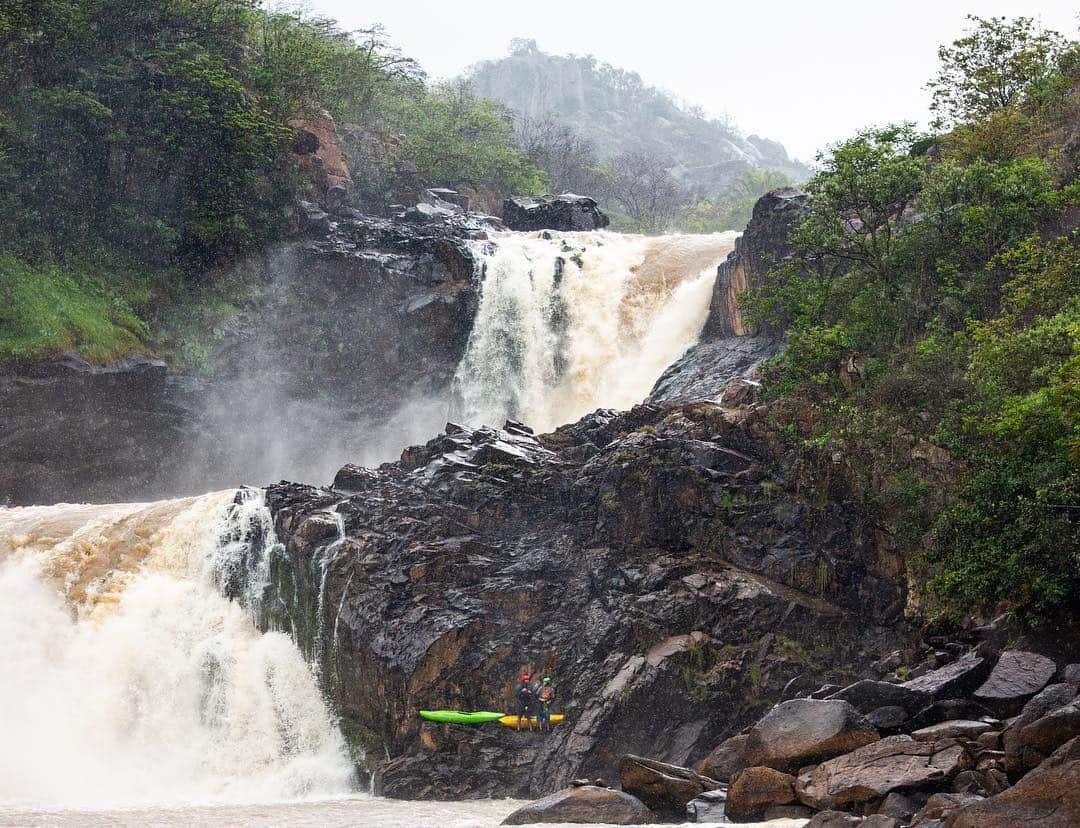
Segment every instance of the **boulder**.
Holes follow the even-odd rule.
[[[1019,757],[1023,747],[1021,736],[1022,729],[1055,710],[1065,706],[1077,698],[1077,688],[1067,682],[1048,686],[1026,703],[1018,717],[1010,721],[1002,735],[1002,748],[1008,756]]]
[[[813,813],[809,808],[799,804],[788,804],[786,805],[772,805],[766,808],[762,816],[762,820],[767,821],[781,819],[809,819]]]
[[[899,729],[909,718],[908,712],[901,706],[892,705],[877,708],[869,712],[866,717],[870,725],[880,731],[887,731]]]
[[[891,792],[885,798],[879,807],[877,813],[881,815],[893,818],[902,823],[908,823],[924,802],[924,798],[899,792]]]
[[[324,109],[318,116],[306,118],[299,117],[290,119],[286,123],[295,131],[291,149],[302,159],[302,166],[314,175],[317,185],[325,192],[337,188],[347,188],[353,183],[333,116]]]
[[[622,789],[636,797],[653,811],[659,814],[680,818],[685,814],[687,804],[701,794],[722,787],[718,781],[704,777],[689,769],[632,755],[624,755],[619,762],[619,779]]]
[[[816,808],[835,808],[882,798],[894,790],[905,790],[940,783],[972,765],[971,758],[963,746],[952,739],[933,743],[916,741],[908,736],[899,735],[886,738],[845,755],[822,763],[800,775],[797,784],[797,793],[802,802]]]
[[[746,734],[740,734],[727,739],[715,748],[696,768],[697,772],[707,777],[723,782],[731,780],[735,774],[748,766],[743,754],[749,738]]]
[[[503,219],[508,229],[520,231],[535,231],[547,229],[562,231],[586,231],[604,228],[609,224],[609,219],[599,208],[595,199],[568,193],[555,196],[551,195],[538,198],[526,197],[512,197],[503,201]]]
[[[952,720],[977,720],[992,717],[992,712],[986,707],[967,699],[945,699],[920,710],[906,725],[909,729],[919,729],[945,721]]]
[[[985,732],[992,730],[994,724],[982,721],[960,720],[949,720],[944,722],[919,729],[912,732],[911,736],[919,741],[936,741],[946,738],[961,738],[969,740],[973,740]]]
[[[857,682],[828,697],[830,699],[840,699],[848,702],[860,712],[865,714],[884,706],[898,706],[910,713],[914,713],[930,701],[927,693],[909,688],[903,685],[892,684],[887,682],[866,679]]]
[[[734,779],[727,793],[726,817],[738,821],[747,821],[762,818],[766,808],[771,805],[786,805],[797,801],[794,788],[795,780],[794,776],[766,767],[752,767],[741,771]]]
[[[1051,680],[1058,669],[1051,659],[1036,653],[1014,650],[1003,653],[987,679],[974,693],[974,698],[1002,714],[1009,715],[1018,712],[1025,702],[1045,687]]]
[[[1021,743],[1026,747],[1048,756],[1061,745],[1075,737],[1080,736],[1080,701],[1075,701],[1044,716],[1021,729],[1019,735]]]
[[[951,814],[945,821],[945,828],[1014,828],[1018,826],[1061,826],[1080,825],[1080,738],[1074,738],[1060,747],[1047,759],[1012,787],[992,797],[965,807]]]
[[[808,763],[837,756],[878,740],[878,734],[850,703],[842,700],[794,699],[777,705],[750,729],[747,740],[743,747],[742,756],[749,764],[766,766],[781,770],[790,771]]]
[[[909,690],[928,695],[935,701],[964,695],[974,690],[989,674],[991,664],[989,660],[979,656],[972,652],[946,665],[900,685]]]
[[[650,824],[655,821],[654,815],[643,803],[628,793],[595,786],[579,786],[565,789],[523,806],[512,813],[503,821],[502,825],[522,825],[544,823],[604,823],[618,825]]]
[[[726,790],[719,789],[711,791],[707,791],[687,803],[686,810],[686,820],[693,823],[724,823],[725,816]]]

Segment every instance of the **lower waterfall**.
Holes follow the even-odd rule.
[[[538,431],[548,431],[601,407],[628,408],[644,400],[662,371],[696,342],[707,317],[717,266],[733,248],[737,233],[648,237],[605,232],[541,233],[504,233],[474,245],[481,281],[481,301],[465,355],[458,367],[454,381],[463,419],[470,424],[501,425],[505,419],[518,419]]]
[[[244,536],[268,517],[259,492],[245,490],[238,506],[233,491],[155,503],[90,506],[65,504],[0,510],[0,659],[6,675],[0,685],[0,803],[8,805],[93,808],[165,803],[264,802],[345,796],[355,789],[353,768],[341,735],[320,691],[313,671],[287,633],[258,631],[249,609],[223,596],[219,582],[244,565],[257,593],[265,561],[241,562],[238,556],[253,547]]]

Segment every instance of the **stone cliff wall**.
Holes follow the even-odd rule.
[[[701,759],[720,738],[735,733],[792,679],[821,680],[838,664],[855,665],[890,634],[876,626],[903,606],[902,585],[873,575],[878,550],[862,518],[820,489],[811,502],[768,422],[789,415],[754,404],[744,396],[741,403],[645,406],[620,414],[602,411],[541,438],[510,422],[504,430],[457,427],[377,470],[345,467],[330,490],[282,484],[267,493],[281,547],[272,557],[264,623],[291,631],[316,664],[348,735],[379,764],[381,791],[395,797],[428,798],[534,795],[552,790],[575,776],[609,772],[622,752],[638,752],[681,764]],[[513,709],[512,680],[522,669],[554,675],[567,721],[545,738],[489,725],[482,728],[423,724],[418,709]]]

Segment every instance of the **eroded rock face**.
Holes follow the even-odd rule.
[[[794,699],[777,705],[751,728],[742,755],[749,764],[791,770],[808,763],[840,755],[878,740],[878,734],[851,704],[842,700]]]
[[[917,788],[946,780],[972,765],[971,758],[964,747],[955,740],[943,740],[939,742],[920,742],[904,735],[889,737],[818,765],[811,771],[800,775],[796,789],[801,800],[812,807],[823,809],[850,806],[858,803],[882,798],[893,791]]]
[[[812,517],[784,492],[784,448],[769,437],[770,411],[756,408],[731,421],[719,405],[643,406],[622,414],[600,412],[548,435],[535,436],[520,426],[476,430],[459,426],[376,471],[342,470],[340,491],[282,484],[266,492],[284,550],[275,556],[265,622],[289,630],[317,663],[347,734],[370,747],[369,756],[393,756],[381,773],[381,791],[398,797],[536,796],[577,778],[610,777],[621,756],[630,752],[684,767],[761,712],[746,700],[774,694],[809,667],[796,655],[802,647],[829,663],[834,647],[854,655],[853,618],[873,611],[877,591],[862,589],[861,533],[857,519],[831,504]],[[420,725],[418,708],[512,709],[512,682],[522,669],[554,675],[564,721],[543,737],[498,729]],[[875,737],[845,702],[820,702],[837,712],[803,750],[774,747],[783,758],[842,751]],[[822,585],[812,559],[824,546],[833,551],[835,582]],[[344,539],[323,531],[332,510],[342,517]],[[736,513],[718,504],[738,502]]]
[[[710,310],[702,338],[711,339],[734,335],[743,336],[757,333],[743,317],[738,305],[738,295],[747,289],[758,286],[771,268],[778,265],[791,256],[790,234],[806,214],[811,196],[798,189],[789,187],[779,189],[766,194],[755,204],[751,219],[744,233],[737,241],[735,249],[719,268]]]
[[[302,167],[312,175],[319,190],[319,195],[325,195],[332,190],[345,190],[352,186],[352,177],[342,147],[334,119],[328,111],[324,110],[315,117],[300,117],[291,119],[286,123],[295,130],[292,146],[294,153],[302,159]]]
[[[593,786],[576,786],[559,791],[522,807],[512,813],[503,821],[502,825],[521,825],[551,823],[603,823],[619,825],[632,825],[649,824],[655,822],[654,816],[645,805],[634,797],[624,792]]]
[[[567,193],[560,195],[551,195],[538,198],[526,197],[515,197],[504,200],[502,208],[502,217],[508,229],[520,231],[556,230],[561,231],[583,231],[601,229],[609,225],[609,219],[599,208],[596,201],[588,197]]]

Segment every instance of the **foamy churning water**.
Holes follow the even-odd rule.
[[[68,504],[0,510],[0,734],[0,804],[59,807],[111,807],[153,803],[261,802],[338,796],[351,792],[353,772],[342,737],[320,693],[313,672],[287,634],[259,632],[248,609],[222,596],[217,581],[238,564],[249,534],[270,528],[260,492],[245,491],[243,503],[233,506],[234,491],[156,503],[95,506]],[[253,597],[267,565],[263,560],[242,564],[251,571]]]
[[[467,348],[454,380],[465,422],[501,425],[506,418],[517,419],[542,432],[572,421],[600,407],[628,408],[645,398],[664,369],[696,342],[707,317],[716,268],[733,247],[737,233],[648,237],[602,232],[578,233],[500,233],[490,241],[474,243],[482,277],[480,306]]]

